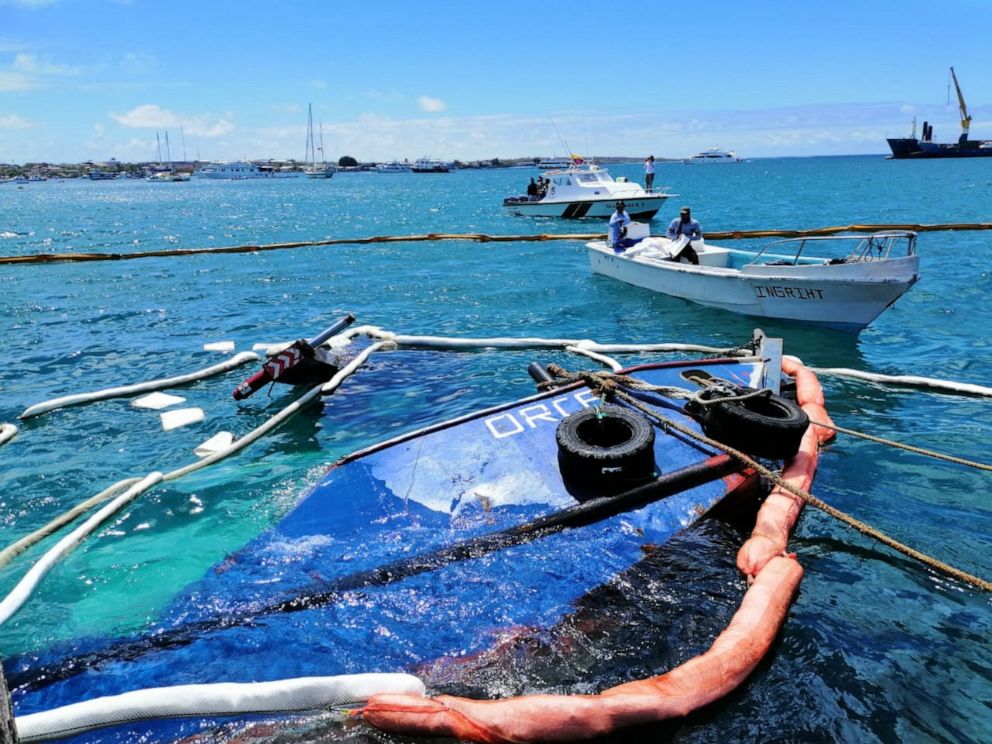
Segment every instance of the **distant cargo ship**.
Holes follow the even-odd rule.
[[[915,121],[912,134],[909,138],[889,138],[887,141],[892,152],[891,157],[897,159],[972,157],[992,157],[992,140],[969,140],[969,129],[972,117],[968,113],[953,67],[950,70],[957,95],[961,119],[962,133],[956,143],[938,143],[933,141],[933,128],[927,121],[923,123],[922,138],[917,139]]]

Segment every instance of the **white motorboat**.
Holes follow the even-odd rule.
[[[683,160],[682,163],[695,164],[734,163],[740,163],[745,161],[736,152],[722,150],[718,148],[710,148],[688,158]]]
[[[699,258],[699,266],[670,258],[679,253],[687,238],[676,241],[661,237],[645,237],[627,249],[615,250],[602,240],[586,244],[592,271],[647,289],[740,314],[807,323],[852,333],[860,332],[918,281],[919,258],[915,253],[916,232],[887,231],[863,235],[793,238],[772,242],[759,251],[736,250],[705,244],[702,238],[691,243]],[[627,236],[633,239],[647,232],[645,224],[631,223]]]
[[[613,213],[616,201],[624,201],[627,213],[633,218],[651,220],[659,210],[664,201],[674,195],[663,192],[648,192],[642,186],[623,177],[614,180],[606,169],[593,163],[581,163],[572,163],[565,169],[548,171],[545,175],[549,182],[543,196],[530,196],[526,195],[506,197],[502,204],[513,213],[528,216],[540,216],[570,218],[607,218]]]
[[[292,178],[299,177],[301,173],[289,171],[281,171],[269,166],[261,166],[254,163],[243,161],[234,161],[223,163],[211,163],[203,167],[198,171],[199,175],[206,178],[217,179],[238,180],[264,178]]]

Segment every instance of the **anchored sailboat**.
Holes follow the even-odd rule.
[[[167,165],[163,166],[162,162],[161,147],[161,142],[158,133],[156,133],[157,151],[159,166],[152,173],[147,176],[147,180],[155,182],[185,182],[190,180],[190,174],[175,170],[172,164],[169,145],[168,132],[166,131],[165,136]]]
[[[312,105],[308,103],[308,125],[305,160],[310,163],[304,170],[307,177],[312,178],[332,178],[334,171],[333,166],[328,164],[324,161],[324,152],[322,130],[322,126],[320,130],[320,163],[317,162],[316,151],[314,144],[314,137],[312,117]]]

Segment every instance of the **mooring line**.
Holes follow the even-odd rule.
[[[980,578],[923,553],[900,542],[877,529],[833,507],[807,491],[793,485],[745,453],[711,438],[655,411],[615,384],[603,386],[598,381],[615,377],[610,373],[599,372],[585,376],[585,382],[595,392],[596,387],[609,388],[611,393],[642,413],[665,430],[674,429],[689,437],[731,456],[751,468],[783,489],[830,516],[906,556],[979,589],[992,592],[992,582]],[[566,375],[571,376],[566,370],[559,370]]]
[[[811,419],[809,423],[839,432],[896,448],[905,450],[940,460],[988,471],[992,471],[992,465],[987,464],[951,455],[888,439],[867,433],[817,421]]]

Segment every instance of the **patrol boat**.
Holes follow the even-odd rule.
[[[548,171],[544,174],[549,182],[544,196],[512,196],[504,198],[503,205],[512,213],[524,216],[558,217],[571,219],[584,218],[607,218],[613,213],[616,201],[624,201],[626,211],[633,219],[652,220],[665,201],[675,195],[664,192],[648,192],[642,186],[623,177],[616,179],[610,176],[608,170],[594,163],[577,160],[566,168]]]

